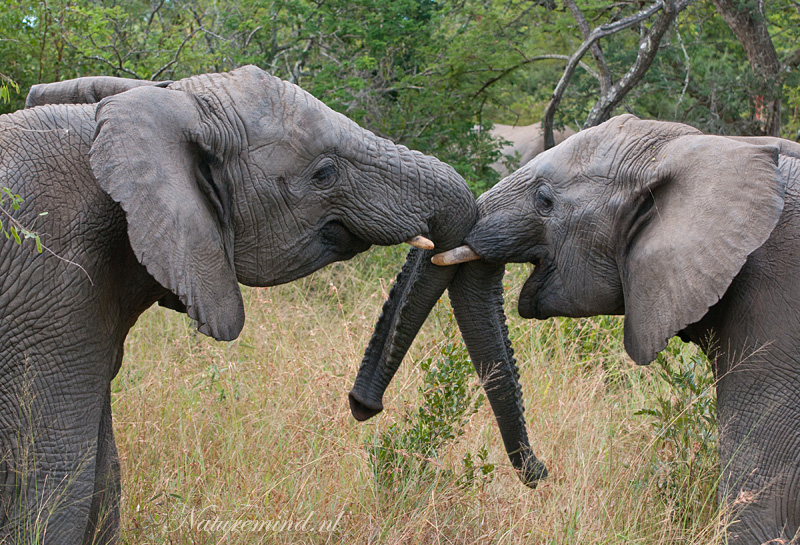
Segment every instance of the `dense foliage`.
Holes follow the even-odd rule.
[[[325,102],[379,134],[441,158],[460,170],[478,192],[497,180],[496,174],[487,166],[497,155],[497,146],[475,127],[497,122],[526,124],[539,121],[567,60],[584,40],[567,2],[548,0],[199,0],[48,0],[4,0],[0,16],[0,85],[12,100],[0,112],[22,107],[26,90],[34,83],[101,74],[150,79],[174,79],[201,72],[227,70],[251,62],[300,85]],[[682,11],[659,45],[659,52],[645,76],[617,109],[646,117],[684,121],[709,132],[755,134],[763,132],[762,103],[776,96],[783,101],[782,136],[794,138],[800,128],[800,78],[797,73],[800,8],[794,0],[772,0],[762,16],[755,0],[733,2],[735,8],[766,25],[781,64],[778,76],[766,80],[752,71],[745,49],[710,0],[696,0]],[[556,114],[556,123],[581,127],[599,95],[596,60],[587,54],[572,80]],[[599,42],[612,78],[619,79],[636,58],[640,38],[654,21],[648,19]],[[635,13],[646,3],[587,0],[576,2],[591,29]],[[10,79],[20,85],[20,94],[7,87]]]

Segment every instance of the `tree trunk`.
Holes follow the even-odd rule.
[[[756,110],[755,115],[760,124],[763,135],[780,136],[781,118],[781,94],[783,83],[781,72],[781,64],[769,34],[765,12],[764,0],[711,0],[743,47],[749,62],[759,81],[759,88],[754,99]]]

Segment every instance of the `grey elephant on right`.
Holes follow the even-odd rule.
[[[479,218],[462,247],[435,257],[437,263],[457,263],[479,259],[462,265],[449,289],[456,316],[472,358],[483,365],[507,365],[510,347],[502,325],[502,277],[505,262],[529,262],[535,266],[518,299],[522,318],[578,317],[624,313],[624,341],[627,352],[640,365],[651,363],[673,335],[695,343],[710,357],[717,382],[720,461],[722,472],[719,488],[721,504],[733,514],[728,536],[730,544],[800,541],[800,270],[800,144],[775,138],[709,136],[684,124],[640,120],[627,114],[575,135],[503,180],[478,200]],[[529,450],[516,375],[501,372],[493,386],[510,394],[493,409],[514,425],[502,430],[507,449]]]
[[[495,124],[489,132],[493,139],[502,139],[508,141],[500,150],[502,157],[490,165],[502,178],[511,173],[507,167],[508,158],[512,159],[519,155],[519,165],[523,166],[545,150],[544,143],[544,135],[540,122],[526,126]],[[560,143],[576,132],[570,128],[566,126],[561,130],[554,130],[555,144]]]

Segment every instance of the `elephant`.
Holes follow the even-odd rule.
[[[643,120],[631,115],[623,115],[574,135],[509,176],[478,199],[479,218],[462,247],[435,256],[436,263],[460,267],[449,290],[469,353],[483,362],[507,362],[507,333],[496,325],[501,315],[503,264],[520,261],[534,266],[519,295],[518,308],[522,318],[545,319],[554,316],[583,317],[605,314],[624,315],[624,347],[637,365],[650,364],[673,336],[695,343],[709,357],[716,381],[721,477],[719,484],[720,505],[730,513],[732,523],[727,529],[729,543],[797,542],[800,536],[800,327],[800,144],[772,137],[732,137],[707,135],[685,124]],[[503,433],[507,448],[529,449],[521,405],[511,394],[498,406],[504,419],[524,422]],[[519,386],[513,372],[496,378],[496,388],[519,394]]]
[[[124,338],[141,313],[157,301],[194,319],[200,332],[221,341],[237,338],[245,321],[240,285],[266,287],[295,280],[335,261],[348,259],[372,246],[413,242],[407,266],[417,273],[387,307],[401,322],[422,322],[457,271],[438,268],[429,261],[434,251],[450,249],[461,243],[477,217],[476,202],[464,180],[448,164],[374,135],[296,86],[249,65],[227,73],[199,75],[164,84],[117,79],[76,80],[37,87],[27,103],[33,107],[0,117],[0,185],[25,199],[16,211],[4,205],[3,224],[29,228],[41,236],[42,254],[31,244],[0,241],[0,538],[9,543],[28,542],[37,531],[45,544],[114,543],[119,537],[120,466],[112,426],[110,383],[121,367]]]
[[[519,155],[519,166],[524,165],[544,151],[544,142],[543,131],[540,123],[524,126],[495,124],[489,133],[493,139],[501,139],[509,142],[500,149],[502,157],[490,165],[497,173],[504,177],[510,174],[507,163],[508,159],[513,159]],[[560,143],[576,132],[570,128],[565,126],[562,130],[554,130],[555,144]]]

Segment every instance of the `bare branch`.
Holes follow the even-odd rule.
[[[605,95],[608,91],[613,83],[610,71],[608,67],[599,43],[593,43],[590,50],[597,65],[599,74],[597,78],[599,80],[601,95]],[[573,0],[564,0],[564,2],[571,12],[577,23],[583,39],[585,40],[589,38],[590,34],[589,26],[581,10]]]
[[[190,33],[182,42],[177,49],[172,60],[157,70],[153,75],[151,79],[155,80],[159,78],[163,72],[172,66],[177,62],[180,55],[185,45],[201,30],[206,30],[202,27],[199,27]]]
[[[543,123],[542,123],[545,141],[545,148],[554,147],[553,124],[554,115],[569,82],[580,60],[593,44],[602,38],[628,28],[650,17],[664,7],[663,1],[660,0],[649,7],[634,14],[613,23],[605,24],[595,28],[574,54],[570,58],[560,79],[546,108]]]
[[[117,64],[113,63],[107,59],[103,57],[96,55],[85,55],[84,58],[98,61],[108,65],[115,70],[126,73],[132,76],[137,79],[144,79],[133,71],[127,68],[122,65],[122,60]]]
[[[154,19],[159,12],[161,8],[162,8],[166,1],[167,0],[160,0],[159,4],[157,5],[151,13],[147,23],[147,25],[148,29],[151,25]]]
[[[628,71],[609,91],[598,100],[590,112],[583,128],[594,126],[608,119],[615,108],[632,88],[639,83],[649,68],[657,53],[663,36],[682,10],[686,8],[692,0],[680,0],[676,2],[669,0],[664,4],[664,9],[640,42],[637,59]]]
[[[676,28],[676,32],[677,38],[684,56],[684,60],[686,69],[686,74],[681,94],[676,104],[674,117],[677,118],[678,110],[682,102],[689,85],[691,65],[689,56],[682,39],[679,29]]]
[[[497,76],[492,78],[484,83],[479,90],[473,94],[473,98],[475,98],[484,92],[489,87],[502,79],[514,71],[521,67],[536,61],[547,60],[565,60],[569,61],[571,58],[565,55],[551,54],[545,54],[528,58],[504,70]],[[588,73],[600,81],[601,77],[594,69],[579,60],[578,65],[585,69]]]
[[[245,40],[243,47],[245,49],[249,46],[250,42],[257,32],[263,29],[263,25],[260,25],[251,31]]]

